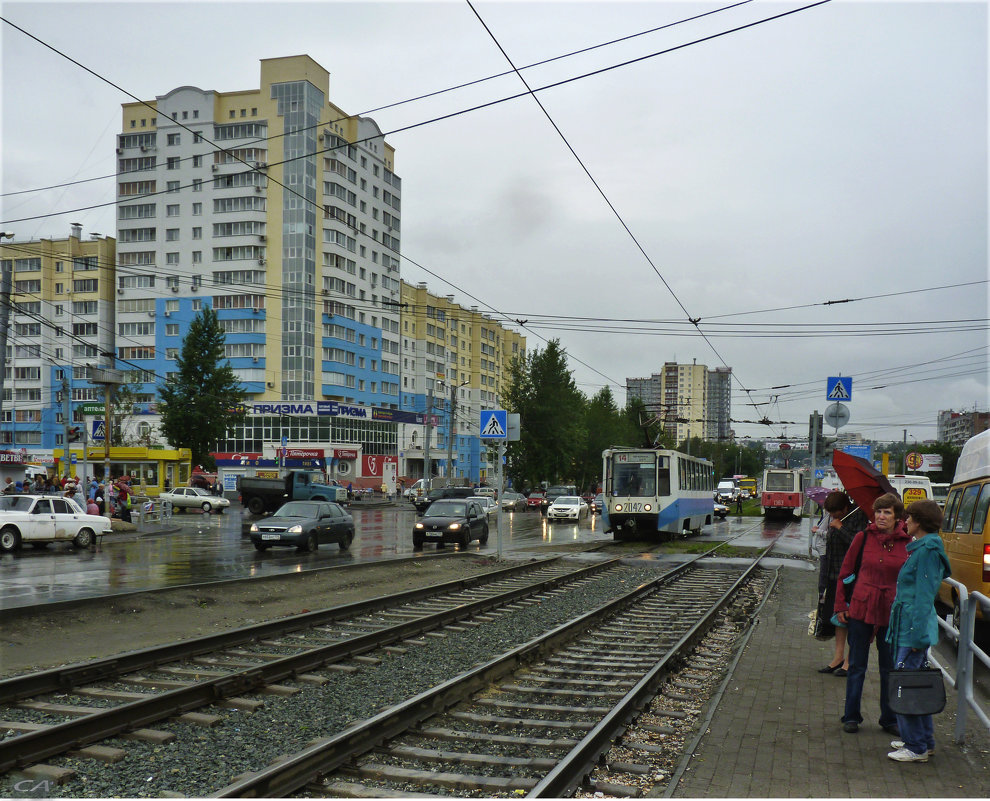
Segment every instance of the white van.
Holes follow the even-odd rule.
[[[928,476],[897,474],[887,476],[892,486],[900,495],[905,507],[911,503],[922,500],[932,500],[934,495],[931,482]]]
[[[405,490],[404,495],[407,499],[412,500],[421,495],[425,494],[428,489],[427,483],[425,479],[419,479],[408,488]]]

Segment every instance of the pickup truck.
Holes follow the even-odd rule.
[[[238,489],[242,503],[253,515],[259,515],[276,510],[288,501],[299,500],[329,501],[343,504],[347,499],[347,489],[336,483],[328,484],[322,473],[317,471],[289,471],[283,479],[268,479],[243,476],[238,479]]]

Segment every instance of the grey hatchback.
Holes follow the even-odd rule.
[[[489,529],[486,510],[476,500],[447,498],[436,501],[429,506],[424,515],[415,525],[413,531],[413,545],[415,550],[422,549],[424,542],[436,542],[440,548],[447,543],[454,543],[466,548],[473,539],[478,539],[482,545],[488,541]]]
[[[292,545],[304,550],[315,551],[321,543],[337,543],[342,551],[348,549],[355,535],[354,518],[335,503],[312,501],[290,501],[279,508],[272,516],[259,520],[250,527],[250,536],[255,548],[261,552],[274,545]]]

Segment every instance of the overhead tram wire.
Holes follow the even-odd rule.
[[[398,128],[392,131],[383,133],[371,138],[380,138],[458,116],[474,111],[493,106],[529,95],[535,96],[536,92],[544,91],[607,72],[701,43],[772,21],[830,2],[832,0],[819,0],[814,3],[720,32],[643,56],[576,76],[565,79],[535,89],[530,89],[526,92],[502,98],[425,121]],[[54,52],[61,56],[140,103],[144,105],[157,114],[161,113],[154,107],[105,78],[49,44],[41,40],[3,17],[0,18],[5,22]],[[45,215],[38,215],[34,217],[25,219],[36,219],[68,213],[73,213],[109,205],[116,205],[116,202],[112,204],[100,204],[73,210]],[[230,155],[250,168],[252,167],[246,160],[242,159],[201,135],[201,139],[219,151]],[[278,181],[274,181],[270,176],[265,176],[287,191],[298,196],[305,202],[317,206],[322,210],[322,206],[306,198],[294,190]],[[433,275],[453,287],[463,292],[455,285],[423,267],[407,257],[400,254],[400,258],[404,258],[412,264],[419,267],[429,274]],[[623,385],[580,360],[575,360],[597,373],[619,388]],[[297,158],[305,158],[332,151],[337,148],[328,148],[313,154],[306,154]],[[190,132],[195,133],[191,128],[178,121],[173,121],[180,127]],[[724,360],[712,344],[708,342],[714,353],[721,359],[724,365]],[[276,166],[296,159],[287,159],[268,166]],[[500,314],[489,304],[479,301],[484,305]],[[735,378],[741,385],[741,381],[736,374]],[[147,196],[138,196],[133,199],[139,199]],[[540,335],[534,333],[537,337],[546,340]],[[658,276],[662,277],[654,266]],[[464,293],[476,300],[472,295]],[[10,220],[16,222],[21,220]]]
[[[741,0],[735,3],[662,25],[538,61],[520,68],[524,71],[621,43],[720,13],[754,2],[754,0]],[[369,109],[350,116],[365,116],[474,86],[513,74],[512,69],[473,80]],[[111,178],[130,173],[116,173],[43,187],[0,193],[0,197],[9,197],[28,193],[46,191]],[[292,133],[301,133],[348,119],[350,117],[341,117],[329,122],[298,128]],[[269,136],[246,141],[244,146],[265,142],[270,142],[287,135],[285,132]]]
[[[627,224],[619,212],[573,147],[528,82],[474,6],[471,0],[465,1],[527,90],[546,118],[620,224],[635,246],[653,270],[664,286],[707,345],[723,365],[727,364],[725,359],[700,327],[700,318],[693,318],[673,289]],[[777,18],[790,15],[831,1],[822,0],[810,5],[783,13]],[[733,372],[733,379],[749,394],[748,390],[737,373]],[[741,30],[751,26],[747,25],[734,30]]]

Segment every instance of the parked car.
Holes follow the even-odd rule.
[[[475,500],[451,498],[443,498],[432,503],[420,520],[416,522],[413,531],[413,549],[421,549],[426,542],[436,542],[440,548],[447,543],[459,544],[462,548],[468,547],[472,539],[478,539],[482,545],[488,541],[489,531],[487,515],[479,502]]]
[[[171,503],[174,509],[184,511],[190,508],[201,510],[205,512],[210,512],[215,509],[218,513],[222,513],[230,505],[230,501],[223,497],[216,496],[204,489],[196,487],[181,487],[160,493],[158,500]]]
[[[535,490],[530,492],[527,498],[527,509],[540,509],[545,498],[545,493],[542,491],[537,491]]]
[[[108,517],[87,514],[73,499],[51,496],[21,495],[0,496],[0,551],[11,552],[18,550],[23,543],[41,547],[50,542],[71,541],[75,548],[86,548],[93,544],[96,536],[111,533],[111,522]]]
[[[503,511],[525,511],[527,508],[527,499],[523,494],[507,491],[502,494],[501,503]]]
[[[417,512],[423,514],[431,504],[438,500],[450,498],[464,499],[476,495],[472,487],[442,487],[429,490],[427,494],[415,497],[413,502]]]
[[[548,521],[560,520],[574,520],[579,522],[584,517],[588,516],[589,512],[588,505],[578,496],[560,496],[553,501],[547,508],[547,517]]]
[[[589,506],[590,514],[601,514],[605,504],[604,495],[600,493],[594,497],[594,498]]]
[[[489,516],[497,513],[498,507],[497,503],[493,498],[486,496],[469,496],[467,500],[478,502]]]
[[[341,550],[347,550],[355,537],[354,518],[336,503],[324,501],[290,501],[279,508],[275,513],[252,524],[249,533],[255,548],[261,552],[275,545],[287,545],[314,552],[322,543],[337,543]]]
[[[719,501],[715,501],[714,506],[714,515],[724,520],[727,516],[729,512],[729,507],[723,503]]]

